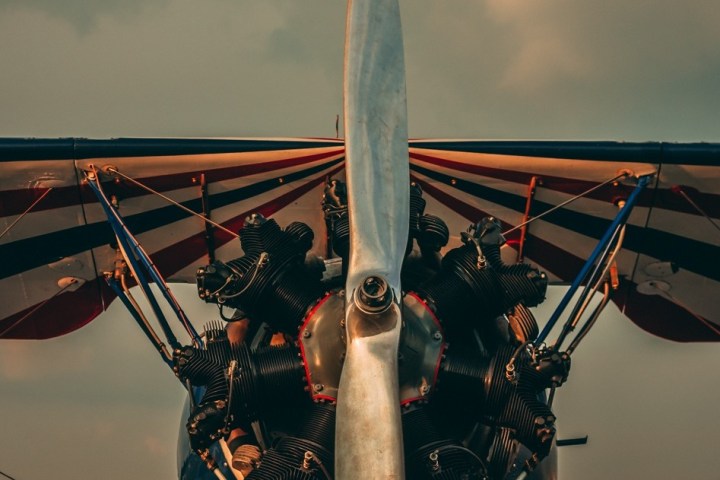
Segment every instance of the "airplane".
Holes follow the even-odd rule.
[[[664,259],[669,257],[669,250],[662,251],[663,245],[653,245],[653,247],[662,249],[652,261],[646,261],[645,270],[642,274],[643,281],[635,281],[639,286],[652,277],[653,284],[647,287],[660,288],[660,280],[657,277],[665,279],[677,274],[685,275],[700,274],[699,281],[690,281],[696,289],[708,288],[699,292],[701,297],[707,298],[707,292],[717,291],[712,278],[703,275],[707,270],[695,271],[703,266],[692,262],[698,258],[709,258],[703,251],[709,251],[703,244],[713,245],[712,240],[705,242],[694,237],[698,231],[705,233],[708,228],[712,229],[712,218],[708,221],[701,212],[692,205],[693,196],[697,194],[703,199],[712,198],[713,174],[718,166],[713,163],[717,157],[717,145],[630,144],[633,145],[560,143],[560,142],[543,143],[543,142],[512,143],[512,142],[452,142],[452,141],[419,141],[411,143],[411,168],[417,184],[424,187],[424,198],[429,199],[428,194],[432,193],[433,203],[430,203],[436,210],[426,209],[450,215],[450,211],[470,212],[473,216],[469,217],[446,220],[450,228],[447,230],[460,233],[466,229],[468,220],[472,222],[479,220],[477,212],[487,208],[484,203],[479,207],[471,192],[477,192],[478,186],[467,178],[477,178],[470,175],[493,177],[493,181],[480,186],[485,187],[485,194],[489,193],[491,198],[482,198],[494,205],[493,215],[501,220],[522,212],[522,207],[528,204],[531,197],[535,203],[537,201],[541,207],[553,202],[552,195],[567,194],[583,190],[582,186],[593,186],[609,179],[612,180],[605,185],[608,191],[605,196],[592,197],[596,204],[592,204],[598,210],[589,215],[590,218],[580,218],[592,224],[593,218],[611,218],[611,211],[618,208],[610,201],[616,197],[623,197],[632,189],[618,181],[618,162],[615,160],[620,157],[622,168],[635,167],[639,172],[649,164],[656,167],[661,167],[672,174],[667,179],[673,179],[673,169],[682,170],[682,175],[686,175],[686,178],[703,177],[702,188],[697,193],[685,184],[669,185],[672,188],[663,188],[662,183],[655,186],[655,192],[666,203],[656,204],[652,207],[671,211],[669,215],[681,215],[683,226],[694,231],[685,238],[686,230],[679,234],[672,230],[664,231],[662,227],[670,222],[663,223],[662,212],[657,219],[651,215],[650,221],[658,221],[658,228],[648,228],[661,238],[668,238],[668,235],[678,246],[687,241],[692,246],[687,249],[672,249],[672,253],[681,257],[681,260],[674,262],[665,261]],[[157,141],[152,140],[84,141],[85,140],[57,141],[53,142],[32,141],[22,146],[22,141],[8,141],[4,146],[11,155],[17,155],[18,151],[27,150],[33,152],[43,151],[40,157],[25,158],[39,165],[38,159],[53,158],[55,155],[65,155],[68,159],[83,156],[78,160],[86,166],[89,159],[112,158],[111,166],[118,168],[116,173],[129,174],[129,178],[133,177],[133,163],[143,163],[140,169],[148,168],[148,158],[131,158],[135,156],[132,152],[138,151],[138,148],[152,152],[152,157],[168,156],[168,152],[174,152],[174,156],[187,156],[187,158],[173,158],[173,161],[177,161],[177,170],[172,172],[179,177],[188,177],[190,185],[194,184],[192,175],[189,176],[179,165],[183,159],[192,164],[200,159],[186,154],[195,147],[203,156],[216,155],[219,161],[224,154],[235,154],[244,144],[256,149],[269,149],[260,153],[252,152],[255,155],[248,163],[261,170],[267,165],[277,161],[276,165],[297,165],[304,163],[309,166],[317,167],[310,175],[321,174],[312,179],[316,183],[303,185],[307,189],[315,188],[314,202],[317,203],[324,175],[340,164],[337,162],[344,154],[337,140],[289,140],[289,141]],[[677,286],[673,281],[671,295],[667,291],[652,291],[658,294],[654,299],[656,302],[659,298],[662,309],[680,309],[680,313],[684,313],[690,325],[695,325],[694,329],[684,326],[679,332],[670,325],[670,329],[662,330],[662,325],[653,325],[647,328],[658,328],[659,333],[670,337],[670,335],[688,335],[688,337],[679,337],[682,340],[712,340],[712,325],[709,326],[697,317],[714,319],[712,305],[693,303],[682,296],[676,296],[676,286],[682,287],[682,280]],[[567,266],[566,264],[574,257],[572,247],[578,248],[581,252],[583,247],[579,245],[568,246],[560,261],[552,264],[552,256],[547,248],[541,249],[543,252],[531,253],[530,240],[543,240],[543,229],[564,228],[567,230],[569,218],[572,225],[577,213],[570,208],[565,219],[560,216],[553,221],[547,220],[548,226],[542,222],[534,222],[529,229],[530,235],[525,237],[529,243],[526,246],[521,236],[513,246],[519,250],[527,248],[527,258],[548,269],[550,275],[555,275],[555,279],[569,279],[571,277],[559,275],[556,272]],[[504,168],[507,163],[518,160],[526,164],[532,160],[543,182],[540,188],[549,196],[549,199],[536,200],[534,195],[522,195],[522,190],[518,186],[529,187],[519,179],[531,182],[532,176],[503,171],[496,162],[502,161]],[[260,207],[254,206],[252,210],[263,211],[263,208],[272,209],[289,199],[291,203],[294,195],[301,193],[290,189],[291,183],[313,169],[281,171],[282,175],[270,177],[286,194],[280,197],[270,196]],[[152,201],[135,191],[134,193],[125,192],[124,195],[115,195],[119,198],[124,212],[123,215],[129,218],[133,216],[132,197],[137,197],[145,205],[138,207],[137,215],[144,211],[143,208],[148,208],[146,202]],[[59,256],[67,260],[51,267],[65,272],[80,273],[78,263],[88,265],[90,262],[76,262],[64,255]],[[579,179],[574,175],[569,177],[557,175],[557,170],[566,171],[567,167],[558,167],[564,156],[569,156],[579,175],[582,174]],[[162,245],[162,248],[166,249],[164,258],[161,253],[154,255],[155,262],[162,270],[168,268],[162,263],[174,260],[176,256],[172,250],[166,250],[175,245]],[[27,265],[28,260],[18,255],[27,249],[18,247],[6,250],[11,253],[6,257],[12,261],[9,262],[10,268],[17,264]],[[633,292],[623,301],[628,309],[644,310],[642,302],[646,299]],[[311,210],[310,199],[305,200],[307,204],[303,204],[298,196],[297,201],[285,215],[288,220],[299,218],[297,213],[291,211],[294,208],[305,212]],[[20,318],[23,324],[29,319],[23,318],[32,308],[35,308],[48,297],[39,302],[29,303],[25,313],[10,319],[8,323],[17,335],[17,328],[14,323]],[[190,189],[197,190],[197,187],[191,187],[185,190],[189,204],[195,205],[203,202]],[[32,180],[45,187],[59,180],[58,177],[40,178],[42,175],[37,175]],[[69,290],[77,287],[75,283],[70,283],[64,291],[51,299],[50,307],[55,313],[57,308],[52,308],[55,299],[63,299],[63,295],[68,295]],[[202,231],[193,230],[193,240],[197,249],[197,242],[206,250],[210,250],[208,243],[198,242]],[[604,173],[605,176],[592,177],[583,172],[584,160],[594,173]],[[154,180],[161,183],[164,180],[159,174],[149,180],[147,174],[140,174],[140,178],[152,184]],[[114,260],[114,248],[105,248],[106,263]],[[324,218],[317,216],[313,231],[322,231]],[[73,302],[73,308],[91,308],[92,302]],[[42,255],[29,261],[35,262],[35,266],[46,266]],[[191,281],[197,262],[185,269]],[[24,192],[20,188],[8,193],[8,199],[11,193],[14,200]],[[516,190],[512,194],[504,196],[495,192],[513,191],[507,184],[514,184]],[[24,180],[35,172],[28,173],[27,164],[21,166]],[[230,217],[230,224],[244,220],[244,215]],[[649,254],[657,251],[643,250],[644,246],[636,246],[634,251]],[[579,236],[594,237],[589,232],[593,231],[591,224],[588,231],[579,232]],[[166,174],[168,166],[166,162],[156,168]],[[117,189],[129,189],[129,185],[120,180]],[[309,149],[303,153],[308,154],[300,158],[287,152],[298,153],[306,149]],[[100,224],[100,220],[92,221],[93,213],[97,217],[97,212],[90,212],[90,223]],[[151,219],[153,216],[137,217],[138,224],[142,225],[142,219]],[[72,275],[65,276],[66,282],[72,282],[76,277]],[[74,166],[67,178],[75,180]],[[693,175],[693,171],[710,172],[710,174]],[[642,220],[629,223],[630,225],[644,225]],[[459,233],[454,239],[457,245],[461,241]],[[643,322],[641,314],[634,318],[637,322]],[[203,184],[202,179],[195,177],[195,183]],[[57,255],[57,252],[44,252],[43,255]],[[107,241],[92,247],[100,249]],[[453,222],[457,223],[459,228],[452,230]],[[621,251],[620,258],[622,259],[623,253],[632,255],[631,252]],[[235,258],[240,256],[239,253],[225,258]],[[46,326],[37,329],[40,331],[48,331]],[[42,203],[37,203],[40,209],[46,209]],[[231,239],[221,239],[228,245]],[[578,152],[589,153],[585,158]],[[586,209],[579,212],[587,217]],[[173,226],[172,230],[177,235],[178,229]],[[48,223],[56,217],[48,216]],[[628,241],[632,239],[632,231],[628,235]],[[608,205],[597,206],[597,201]],[[659,269],[661,276],[648,272],[658,272]],[[543,161],[544,158],[551,158],[552,161]],[[707,207],[707,201],[699,204]],[[163,215],[171,209],[163,209]],[[548,248],[548,242],[540,244]],[[72,204],[59,204],[64,206],[72,206]],[[280,211],[276,218],[282,218]],[[202,173],[194,170],[191,174]],[[258,201],[262,196],[253,197]],[[707,238],[712,238],[713,230]],[[675,272],[676,267],[680,267],[680,271]],[[88,320],[88,318],[82,318],[80,322]],[[677,164],[678,157],[683,159]],[[58,188],[64,188],[61,182]],[[502,184],[501,188],[492,188]],[[645,211],[645,220],[649,217]],[[231,194],[223,198],[231,198]],[[471,200],[463,202],[463,198]],[[689,224],[697,229],[689,228]],[[639,306],[633,302],[641,302]],[[669,196],[672,192],[676,197]],[[481,160],[488,162],[484,165]],[[272,155],[279,155],[273,159]],[[60,288],[64,288],[66,284],[63,284]],[[255,188],[264,188],[257,185]],[[673,245],[664,245],[669,248]],[[649,205],[644,205],[647,210]],[[573,226],[569,230],[575,230]],[[45,242],[54,245],[53,242]],[[109,153],[113,151],[120,153]],[[524,157],[519,159],[513,157]],[[686,203],[680,201],[682,198]],[[262,179],[262,176],[255,178]],[[685,196],[691,199],[688,201]],[[247,169],[252,172],[252,168]],[[570,183],[570,187],[565,186]],[[532,231],[537,228],[537,232]]]

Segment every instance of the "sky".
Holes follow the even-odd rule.
[[[316,1],[162,0],[0,0],[0,136],[46,137],[209,136],[335,136],[335,116],[342,113],[342,64],[345,2]],[[713,1],[523,0],[448,1],[408,0],[401,2],[406,58],[409,128],[412,137],[535,139],[579,139],[691,141],[720,141],[720,10]],[[0,470],[20,480],[39,478],[174,478],[175,448],[183,390],[117,302],[110,311],[76,333],[44,342],[3,341],[0,351]],[[720,468],[720,458],[709,449],[720,441],[713,417],[720,397],[716,345],[680,345],[648,336],[618,314],[608,314],[576,354],[569,383],[557,394],[556,405],[561,438],[589,434],[589,445],[561,449],[561,479],[648,478],[712,478]],[[196,299],[193,286],[177,287],[182,304],[197,324],[216,316]]]

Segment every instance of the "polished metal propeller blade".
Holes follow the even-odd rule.
[[[346,329],[347,351],[339,387],[336,428],[336,478],[342,480],[359,478],[404,479],[404,470],[397,358],[401,324],[401,295],[400,272],[407,241],[409,220],[409,177],[404,59],[398,0],[349,0],[345,48],[344,97],[346,163],[350,228],[350,253],[346,292]]]

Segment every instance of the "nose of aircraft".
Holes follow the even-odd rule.
[[[346,164],[350,229],[350,251],[346,293],[346,327],[347,351],[339,387],[336,428],[336,478],[341,480],[355,478],[404,479],[404,470],[397,362],[401,322],[401,296],[400,273],[408,236],[409,200],[409,174],[404,59],[398,0],[349,1],[348,5],[345,54],[344,89]]]

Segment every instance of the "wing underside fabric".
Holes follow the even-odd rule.
[[[276,218],[281,227],[295,220],[308,223],[315,232],[314,252],[326,257],[325,222],[319,205],[326,177],[344,174],[344,144],[338,139],[124,139],[102,140],[70,139],[0,139],[0,231],[16,223],[0,240],[0,338],[51,338],[77,329],[102,313],[114,296],[103,280],[103,272],[112,271],[115,259],[114,238],[96,199],[84,184],[82,172],[92,163],[99,168],[109,165],[195,211],[202,212],[201,174],[205,177],[211,219],[237,232],[251,211]],[[532,217],[612,177],[625,168],[638,174],[658,171],[656,182],[644,192],[630,218],[617,265],[622,282],[613,299],[633,322],[653,334],[679,341],[718,341],[714,326],[720,323],[720,304],[713,299],[720,293],[720,272],[716,267],[720,241],[720,144],[419,140],[410,142],[410,178],[422,186],[427,204],[426,211],[445,219],[452,235],[450,248],[458,244],[460,232],[484,216],[495,216],[508,229],[524,220],[532,177],[537,184],[528,209]],[[571,282],[633,186],[615,181],[529,225],[522,241],[522,258],[545,269],[556,282]],[[121,214],[163,274],[172,281],[193,282],[196,266],[208,261],[205,222],[126,181],[107,181],[105,189],[118,199]],[[211,244],[217,258],[228,260],[242,254],[237,239],[221,230],[213,228]],[[521,241],[520,229],[509,234],[505,255],[515,260]],[[657,281],[670,288],[654,296],[639,293],[636,286]],[[66,278],[82,279],[80,283],[62,290]],[[672,265],[670,272],[656,265]],[[44,194],[28,213],[22,214]]]
[[[202,212],[201,174],[205,177],[210,218],[232,231],[239,231],[247,214],[254,212],[277,218],[281,226],[300,218],[316,231],[315,253],[325,254],[324,219],[319,205],[325,179],[341,172],[344,164],[343,142],[318,139],[227,140],[193,139],[126,139],[99,141],[71,139],[64,141],[19,140],[0,141],[0,167],[3,171],[0,199],[0,226],[5,229],[51,186],[51,191],[0,240],[2,308],[0,314],[0,338],[48,338],[72,331],[87,323],[104,310],[114,296],[103,280],[104,272],[112,271],[116,257],[114,237],[100,206],[90,190],[83,182],[82,172],[92,164],[99,169],[109,165],[192,210]],[[171,281],[194,282],[196,266],[208,262],[208,246],[204,221],[127,181],[106,181],[104,190],[118,200],[120,213],[163,275]],[[218,229],[212,229],[212,247],[217,258],[235,258],[241,255],[238,239]],[[85,281],[79,288],[60,291],[59,281],[70,276]]]

